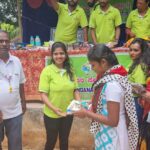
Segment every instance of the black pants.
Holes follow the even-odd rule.
[[[69,116],[61,118],[51,118],[45,115],[44,116],[44,120],[46,131],[47,136],[47,140],[45,146],[45,150],[53,150],[55,146],[57,140],[58,134],[59,136],[59,142],[60,150],[68,150],[68,140],[70,132],[71,126],[72,126],[73,116]]]

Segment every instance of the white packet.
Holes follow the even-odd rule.
[[[67,108],[67,114],[73,114],[73,112],[79,111],[81,108],[81,102],[76,100],[72,100],[68,107]]]

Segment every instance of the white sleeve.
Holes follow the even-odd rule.
[[[113,82],[108,82],[106,87],[105,92],[106,99],[107,101],[111,101],[120,103],[121,100],[124,94],[123,88],[121,86],[117,81],[111,81]]]
[[[19,83],[22,84],[24,84],[26,80],[25,76],[22,65],[19,59],[18,64],[19,62],[20,72],[20,79]]]

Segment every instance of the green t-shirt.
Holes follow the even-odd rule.
[[[137,9],[132,11],[129,15],[126,23],[126,27],[131,29],[131,30],[136,36],[137,37],[142,38],[149,37],[150,35],[150,8],[148,8],[147,13],[143,17],[139,15],[138,11]]]
[[[142,70],[142,66],[139,64],[133,71],[132,73],[128,75],[128,78],[130,82],[135,83],[141,84],[144,85],[146,84],[146,75],[144,71]]]
[[[119,10],[115,8],[110,5],[107,11],[108,12],[103,12],[100,7],[100,6],[96,8],[96,10],[92,12],[91,16],[90,17],[89,27],[95,29],[96,39],[97,39],[97,43],[104,43],[113,42],[115,39],[115,27],[120,26],[122,22],[121,17]]]
[[[77,31],[79,26],[81,26],[81,28],[88,26],[88,24],[85,12],[84,11],[80,6],[77,6],[75,10],[73,12],[69,12],[68,9],[68,4],[64,4],[58,3],[59,7],[58,11],[57,9],[58,17],[58,21],[55,34],[55,41],[60,41],[68,44],[75,43],[77,40]]]
[[[66,74],[66,70],[62,70],[57,67],[53,64],[50,65],[44,68],[40,76],[39,87],[39,91],[42,92],[47,93],[48,95],[49,100],[55,107],[59,108],[64,112],[66,112],[66,110],[71,101],[74,99],[74,91],[77,87],[77,80],[75,76],[74,77],[75,80],[73,81],[71,81],[67,73]],[[44,108],[44,114],[52,118],[58,118],[61,117],[56,114],[49,108],[45,105]]]

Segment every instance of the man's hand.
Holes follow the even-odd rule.
[[[0,112],[0,123],[4,122],[3,121],[3,115],[1,111]]]
[[[25,101],[21,101],[22,109],[23,115],[26,111],[26,101],[24,100]]]

